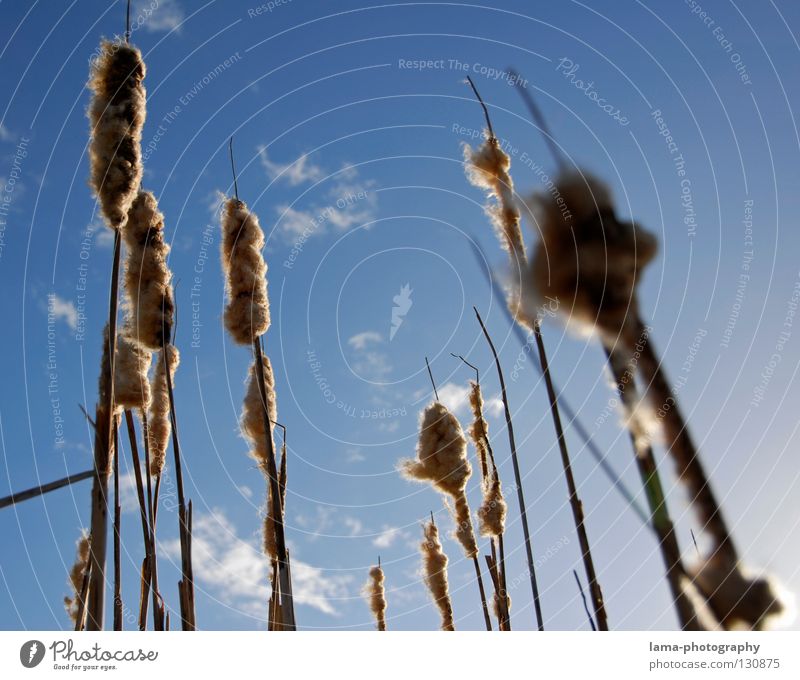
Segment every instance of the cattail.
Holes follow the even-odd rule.
[[[235,342],[246,345],[266,332],[270,323],[270,316],[266,277],[267,267],[261,253],[265,240],[256,215],[248,210],[246,204],[236,198],[230,198],[225,203],[222,216],[222,265],[226,275],[228,302],[224,315],[225,325]]]
[[[124,224],[139,187],[142,175],[141,151],[140,144],[146,112],[146,95],[143,83],[146,70],[140,51],[133,46],[102,41],[99,56],[93,63],[89,86],[94,95],[88,113],[91,124],[91,140],[89,151],[91,168],[90,183],[98,198],[105,219],[109,227],[116,229]]]
[[[483,406],[484,402],[479,382],[470,381],[469,401],[473,414],[473,421],[469,429],[470,436],[475,446],[482,472],[482,485],[483,497],[482,504],[476,513],[479,519],[479,531],[482,536],[499,536],[504,532],[507,509],[495,463],[488,450],[488,424],[483,415]]]
[[[117,354],[115,362],[114,395],[117,406],[126,409],[147,409],[150,403],[151,393],[148,375],[152,357],[150,352],[133,338],[133,329],[127,324],[117,339]]]
[[[257,462],[263,474],[268,478],[267,444],[264,419],[263,415],[264,407],[259,389],[257,368],[254,360],[250,368],[246,393],[243,404],[241,423],[242,432],[252,446],[250,454]],[[264,355],[262,361],[267,399],[267,411],[272,422],[277,421],[277,408],[276,404],[274,376],[270,360]]]
[[[76,559],[74,564],[69,573],[69,582],[73,595],[64,597],[64,603],[66,611],[73,623],[77,623],[81,610],[81,605],[80,598],[84,579],[89,563],[89,552],[90,544],[88,531],[83,530],[77,543],[76,552]]]
[[[464,145],[464,154],[467,177],[471,184],[486,191],[489,198],[495,200],[486,206],[486,212],[497,232],[498,237],[504,249],[508,252],[515,275],[519,277],[526,262],[526,256],[520,224],[521,220],[520,212],[515,202],[513,181],[509,173],[510,165],[510,157],[501,149],[497,139],[491,133],[487,132],[485,142],[475,151],[468,145]]]
[[[103,331],[103,347],[101,358],[100,374],[98,380],[98,404],[96,416],[96,422],[101,428],[108,420],[105,404],[110,403],[112,390],[111,381],[111,372],[109,332],[109,327],[107,323]],[[97,464],[100,475],[103,479],[108,479],[112,471],[115,452],[113,437],[109,434],[109,447],[97,447],[101,457]],[[112,419],[120,412],[119,402],[115,400],[112,410]],[[96,432],[96,438],[100,436],[99,428]],[[107,449],[108,455],[102,455]]]
[[[387,604],[384,585],[385,577],[382,568],[378,565],[370,569],[368,582],[364,585],[364,590],[367,597],[371,611],[376,620],[378,631],[386,631],[386,612]]]
[[[454,631],[453,612],[448,588],[447,569],[448,558],[444,552],[439,538],[438,529],[432,520],[423,526],[424,540],[420,545],[423,563],[424,579],[432,597],[441,614],[442,619],[441,630],[446,631]]]
[[[442,493],[452,499],[454,506],[453,510],[457,526],[455,536],[464,549],[467,556],[473,559],[478,552],[465,491],[466,485],[472,471],[467,456],[467,442],[459,422],[451,412],[440,402],[432,402],[422,414],[416,460],[406,460],[401,462],[401,468],[404,474],[411,479],[419,481],[429,481]]]
[[[174,303],[171,282],[172,275],[167,264],[167,259],[170,249],[164,238],[164,218],[152,193],[141,191],[132,204],[123,233],[127,251],[125,282],[130,308],[131,319],[130,323],[134,338],[143,345],[153,350],[158,350],[170,342],[174,315]]]
[[[152,396],[148,416],[148,432],[150,451],[150,473],[154,476],[159,476],[163,469],[172,428],[170,418],[170,403],[163,354],[164,348],[157,355],[151,389]],[[170,344],[166,346],[169,353],[170,372],[172,380],[180,360],[180,354],[176,347]]]

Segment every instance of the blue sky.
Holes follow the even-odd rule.
[[[673,380],[681,376],[680,400],[747,564],[773,572],[790,590],[800,591],[800,472],[796,452],[800,328],[783,325],[797,301],[800,137],[796,126],[799,10],[794,2],[561,2],[439,3],[287,2],[281,5],[145,0],[134,4],[134,40],[147,60],[148,117],[144,132],[145,186],[156,194],[166,218],[179,311],[177,397],[188,496],[194,500],[198,622],[205,629],[265,628],[266,568],[258,547],[264,485],[237,430],[249,352],[230,343],[221,326],[224,293],[219,261],[218,192],[232,189],[225,143],[234,134],[241,196],[258,213],[266,232],[273,323],[265,343],[276,369],[279,418],[289,428],[288,528],[302,628],[369,628],[373,624],[359,590],[379,553],[386,571],[391,629],[431,629],[439,622],[419,577],[420,523],[431,509],[449,531],[450,522],[436,493],[399,478],[396,462],[414,454],[418,413],[431,397],[423,356],[429,356],[441,394],[467,425],[465,389],[470,373],[448,353],[465,354],[481,368],[501,475],[509,488],[513,478],[490,357],[470,307],[480,308],[498,345],[509,385],[547,628],[587,628],[571,572],[581,564],[543,386],[471,253],[474,240],[501,275],[505,259],[482,212],[483,197],[464,178],[461,145],[483,126],[480,110],[462,81],[470,74],[488,102],[496,132],[511,151],[513,177],[521,194],[538,189],[554,164],[506,75],[510,65],[522,72],[570,161],[603,177],[612,187],[620,209],[658,235],[661,248],[642,285],[642,305]],[[93,405],[112,253],[87,184],[87,65],[101,38],[123,31],[123,4],[84,0],[70,3],[0,3],[0,176],[5,186],[0,220],[1,352],[2,495],[91,466],[91,435],[77,405]],[[69,625],[61,603],[78,533],[88,523],[89,486],[85,483],[0,512],[0,628],[51,629]],[[653,629],[675,627],[657,546],[570,427],[567,435],[612,628]],[[630,446],[617,416],[606,417],[609,397],[600,349],[549,320],[544,329],[554,375],[568,400],[627,485],[639,492]],[[509,497],[508,570],[516,629],[534,625],[516,502]],[[446,541],[457,628],[483,627],[471,566],[449,537]],[[125,456],[124,601],[135,610],[142,539]],[[162,581],[169,604],[177,607],[175,491],[166,483],[166,511],[161,515]],[[692,518],[664,460],[671,506],[686,559],[692,559]],[[406,311],[392,336],[392,312],[399,303]],[[474,507],[480,500],[475,475],[468,490]],[[662,128],[667,127],[677,146],[670,150]]]

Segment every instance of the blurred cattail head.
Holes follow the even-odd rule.
[[[168,351],[170,375],[172,381],[180,361],[180,354],[176,347],[169,344],[157,354],[151,389],[152,396],[148,416],[148,440],[150,448],[151,467],[150,472],[154,477],[161,474],[166,460],[166,454],[171,434],[170,405],[163,352]]]
[[[140,191],[131,207],[127,223],[123,230],[127,251],[125,275],[125,284],[129,302],[133,335],[143,345],[156,351],[170,342],[174,316],[174,304],[171,280],[172,276],[167,263],[167,259],[170,249],[164,238],[164,218],[152,193]]]
[[[117,353],[115,361],[114,395],[116,406],[126,409],[139,409],[144,410],[149,407],[151,396],[148,374],[151,362],[151,352],[133,338],[133,331],[128,322],[122,330],[117,339]]]
[[[250,368],[241,420],[241,426],[242,432],[252,447],[250,453],[257,463],[263,474],[268,477],[266,436],[264,418],[264,406],[258,382],[257,366],[255,360]],[[277,419],[277,411],[274,376],[271,363],[267,356],[263,355],[263,367],[268,417],[274,423]]]
[[[629,347],[634,343],[638,325],[638,304],[636,289],[642,269],[653,260],[657,250],[657,239],[633,222],[617,219],[609,189],[597,179],[585,174],[565,174],[557,180],[554,191],[535,195],[530,204],[542,237],[535,248],[528,272],[523,279],[522,301],[527,314],[533,316],[546,298],[558,299],[560,309],[579,330],[600,333],[604,339],[613,341],[620,336]]]
[[[488,196],[495,201],[486,205],[486,211],[496,231],[502,246],[509,254],[513,268],[512,275],[518,278],[526,261],[526,257],[520,223],[520,213],[515,200],[513,181],[509,173],[510,165],[510,157],[501,149],[497,140],[487,131],[485,140],[478,149],[474,150],[465,144],[463,150],[467,177],[471,184],[486,191]]]
[[[77,543],[76,552],[76,559],[69,573],[69,584],[71,588],[72,594],[64,597],[64,604],[66,611],[73,623],[77,623],[79,612],[81,607],[80,598],[84,577],[89,564],[90,543],[88,531],[83,530]]]
[[[235,198],[229,198],[224,205],[222,215],[222,240],[221,253],[223,269],[226,273],[228,302],[224,314],[225,325],[235,342],[246,345],[266,332],[270,323],[270,314],[266,278],[267,268],[261,252],[265,242],[264,235],[256,215],[248,210],[246,204]]]
[[[434,601],[440,612],[442,618],[441,625],[441,630],[448,631],[454,631],[453,612],[449,592],[447,573],[447,567],[448,559],[443,550],[436,525],[432,521],[423,525],[424,541],[419,545],[422,557],[424,580]]]
[[[91,169],[90,183],[98,198],[102,212],[109,227],[115,229],[123,225],[138,190],[142,175],[141,148],[141,136],[146,113],[146,93],[143,85],[146,69],[139,50],[129,45],[102,41],[99,57],[93,61],[89,84],[93,97],[88,113],[91,124],[91,138],[89,153]]]
[[[377,629],[380,631],[386,631],[386,613],[387,605],[384,582],[385,580],[384,572],[380,566],[375,566],[370,569],[369,574],[369,579],[365,585],[364,590],[372,613],[376,619]]]
[[[764,630],[770,628],[773,622],[784,614],[786,606],[778,587],[769,578],[749,576],[739,565],[732,565],[723,557],[716,553],[688,571],[693,585],[700,592],[712,614],[725,630]]]
[[[431,482],[439,491],[452,499],[454,503],[453,510],[457,526],[455,536],[463,546],[467,556],[472,557],[478,553],[465,491],[466,485],[472,471],[467,455],[467,442],[460,424],[453,414],[441,402],[433,402],[423,411],[420,427],[420,433],[417,449],[417,460],[401,460],[401,470],[409,479]]]

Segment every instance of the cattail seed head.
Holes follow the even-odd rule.
[[[102,212],[109,227],[116,229],[123,225],[138,190],[142,175],[141,148],[142,129],[146,113],[146,93],[143,85],[146,69],[139,50],[129,45],[102,41],[99,56],[93,63],[88,86],[94,92],[88,115],[91,124],[89,154],[91,168],[90,183],[99,200]]]
[[[256,215],[248,210],[246,204],[234,198],[226,200],[222,214],[222,241],[221,252],[223,269],[227,278],[227,291],[228,301],[224,315],[225,325],[235,342],[245,345],[252,343],[254,339],[264,334],[270,325],[270,314],[266,279],[267,267],[261,252],[265,242],[264,235]]]
[[[246,393],[244,400],[241,421],[241,430],[251,446],[250,455],[255,459],[264,475],[268,478],[267,451],[266,436],[264,418],[264,407],[259,386],[255,360],[250,367]],[[270,360],[264,354],[263,359],[263,367],[268,417],[274,423],[277,419],[277,408],[275,394],[274,376]]]
[[[133,338],[131,325],[126,324],[117,338],[117,353],[115,361],[115,378],[114,395],[117,406],[124,409],[139,409],[144,410],[149,407],[151,396],[148,374],[151,362],[151,352],[144,347]]]
[[[80,607],[80,596],[83,584],[84,576],[88,567],[90,547],[89,535],[87,531],[83,530],[77,543],[76,552],[76,559],[69,573],[69,583],[71,588],[72,594],[64,597],[64,604],[66,611],[73,623],[77,623]]]
[[[165,464],[168,445],[172,430],[170,416],[170,405],[163,352],[168,351],[169,357],[171,380],[174,380],[174,376],[180,361],[180,354],[176,347],[170,344],[158,353],[152,381],[151,390],[152,397],[148,414],[148,437],[151,463],[150,468],[151,475],[156,476],[160,475]]]
[[[453,510],[457,526],[455,536],[464,549],[468,557],[477,555],[477,547],[465,491],[466,485],[472,471],[467,455],[467,442],[460,424],[453,414],[440,402],[432,402],[422,414],[416,460],[401,461],[401,472],[411,480],[431,482],[435,488],[453,500],[454,504]]]
[[[489,472],[488,450],[486,444],[488,440],[488,424],[483,415],[483,406],[484,402],[480,386],[476,381],[470,381],[469,403],[473,414],[473,421],[469,428],[468,432],[470,437],[473,442],[481,469],[482,479],[486,478]]]
[[[385,580],[384,572],[380,566],[375,566],[370,569],[369,574],[369,579],[365,585],[364,590],[372,613],[376,620],[377,628],[380,631],[386,631],[386,613],[387,605],[384,582]]]
[[[633,346],[638,324],[638,302],[636,291],[641,272],[653,259],[657,251],[657,240],[634,222],[620,222],[614,211],[610,190],[598,180],[586,174],[567,174],[556,181],[557,192],[535,195],[531,205],[541,234],[527,274],[523,278],[522,302],[528,315],[532,315],[546,297],[558,300],[560,307],[581,330],[599,331],[603,338],[614,342],[620,335],[627,346]]]
[[[140,191],[130,209],[127,223],[122,231],[127,249],[125,284],[129,302],[133,337],[144,346],[156,351],[170,342],[174,316],[174,302],[171,281],[172,276],[167,263],[167,259],[170,249],[164,238],[164,216],[159,210],[155,196],[150,192]]]
[[[435,603],[441,614],[441,631],[451,631],[455,630],[454,626],[452,604],[450,599],[447,574],[447,567],[448,559],[443,550],[436,525],[432,521],[423,525],[424,541],[420,544],[423,566],[424,580]]]

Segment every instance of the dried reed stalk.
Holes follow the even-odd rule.
[[[25,490],[11,494],[0,499],[0,509],[37,497],[49,492],[60,489],[78,482],[94,477],[95,473],[93,469],[70,475],[64,478]]]
[[[113,537],[114,575],[113,629],[120,632],[123,628],[123,606],[121,590],[121,513],[119,479],[119,449],[118,426],[119,420],[115,416],[113,433],[114,441],[114,448],[117,453],[114,457],[113,473],[114,477],[114,514]]]
[[[420,545],[420,550],[422,555],[424,580],[435,603],[441,614],[441,631],[454,631],[453,610],[448,588],[447,569],[448,558],[444,552],[439,537],[438,530],[432,518],[429,523],[423,525],[424,540]]]

